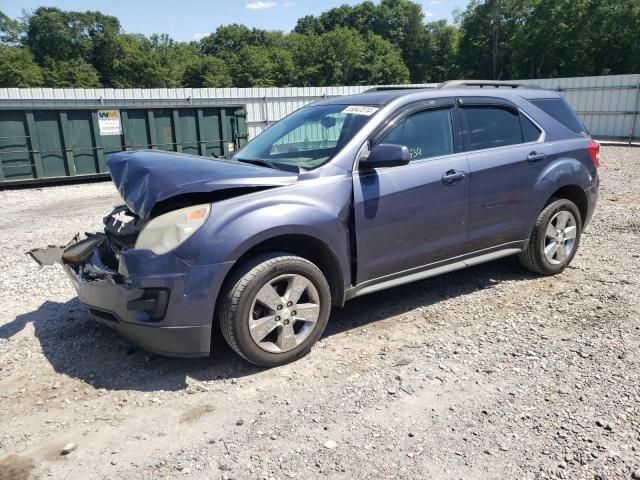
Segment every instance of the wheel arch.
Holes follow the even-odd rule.
[[[329,284],[333,306],[342,306],[345,301],[345,291],[344,276],[337,255],[325,242],[311,235],[296,233],[287,233],[264,239],[253,245],[241,254],[235,262],[233,267],[226,275],[222,285],[221,292],[229,287],[228,283],[237,270],[248,261],[262,254],[280,252],[299,256],[315,264],[323,273]],[[219,295],[219,300],[223,295]]]
[[[593,174],[579,159],[568,157],[559,157],[550,162],[538,175],[531,193],[532,202],[530,211],[531,225],[535,224],[535,220],[554,197],[568,199],[575,203],[578,207],[584,224],[588,214],[589,204],[586,191],[593,183]]]
[[[577,206],[581,216],[581,222],[583,225],[588,214],[588,201],[587,196],[583,188],[574,184],[566,185],[558,189],[550,195],[545,204],[545,208],[554,198],[561,198],[569,200]]]

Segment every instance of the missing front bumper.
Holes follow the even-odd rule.
[[[233,263],[191,266],[172,253],[158,256],[149,251],[129,249],[119,252],[117,269],[110,268],[102,257],[109,255],[108,238],[101,243],[97,239],[94,244],[87,242],[62,263],[75,288],[80,302],[88,308],[93,318],[121,333],[146,349],[163,355],[193,357],[208,355],[211,343],[211,329],[213,318],[213,311],[220,285]],[[68,259],[83,260],[78,263],[70,263]]]
[[[83,278],[67,263],[64,267],[77,292],[80,302],[88,308],[91,315],[95,320],[113,329],[142,347],[152,352],[168,356],[191,357],[207,356],[210,352],[211,336],[211,322],[200,325],[183,325],[167,324],[166,315],[170,305],[170,291],[166,288],[142,288],[125,283],[114,282],[112,278],[91,279]],[[174,317],[168,321],[174,323]],[[159,315],[163,318],[153,318]]]

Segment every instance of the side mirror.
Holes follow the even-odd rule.
[[[371,169],[382,167],[392,167],[406,165],[410,162],[410,154],[408,149],[405,145],[391,144],[377,144],[372,150],[366,158],[361,160],[359,164],[360,168]]]

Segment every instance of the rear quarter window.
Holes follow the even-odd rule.
[[[525,143],[530,142],[534,142],[539,140],[542,132],[540,130],[536,125],[525,116],[521,114],[520,119]]]
[[[565,100],[561,98],[555,98],[553,99],[541,99],[529,100],[532,104],[539,108],[569,129],[580,135],[589,135],[583,124]]]

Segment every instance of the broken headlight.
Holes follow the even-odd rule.
[[[161,215],[153,219],[146,224],[140,233],[135,244],[135,249],[150,250],[157,255],[166,253],[180,245],[198,230],[205,222],[208,217],[211,207],[208,203],[179,209]]]

